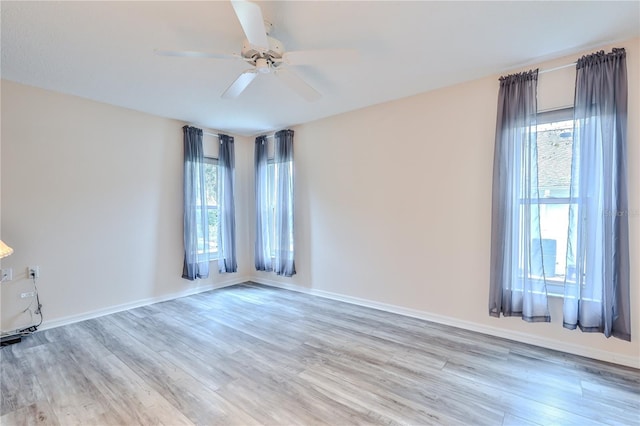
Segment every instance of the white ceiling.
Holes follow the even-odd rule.
[[[513,69],[572,52],[640,36],[640,1],[603,2],[446,2],[308,1],[259,2],[265,19],[274,24],[272,35],[282,41],[287,50],[350,48],[359,50],[361,60],[352,64],[295,67],[296,72],[324,95],[318,102],[306,102],[271,74],[259,76],[239,98],[225,101],[219,96],[247,66],[242,60],[228,60],[163,57],[153,54],[154,49],[195,50],[239,54],[244,35],[229,1],[204,2],[162,1],[119,2],[68,1],[26,2],[1,1],[1,78],[141,111],[239,135],[252,135],[293,125]]]

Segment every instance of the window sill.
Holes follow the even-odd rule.
[[[564,299],[564,292],[562,291],[558,291],[554,289],[547,289],[547,296],[550,297],[562,299]]]
[[[555,283],[548,280],[544,286],[546,293],[547,297],[564,298],[565,292],[564,283],[560,284],[557,280]],[[543,280],[536,280],[539,284],[543,284]],[[541,292],[537,292],[535,293],[541,294]],[[521,290],[515,290],[518,291],[523,291]]]

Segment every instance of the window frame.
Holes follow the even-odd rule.
[[[269,195],[270,215],[269,219],[270,245],[270,256],[272,260],[275,259],[275,241],[276,235],[275,212],[276,190],[276,164],[273,156],[267,157],[267,179],[269,190]]]
[[[219,256],[218,243],[218,236],[217,234],[213,236],[209,235],[210,246],[212,237],[214,238],[216,251],[209,251],[209,261],[217,261]],[[218,175],[218,171],[219,159],[215,157],[208,156],[204,156],[204,164],[215,166],[216,176],[216,185],[217,183]],[[217,204],[215,206],[207,204],[206,206],[207,212],[214,211],[219,212]],[[217,191],[217,184],[216,186],[215,190],[216,204],[218,195]],[[219,232],[218,228],[216,228],[218,231]],[[206,181],[205,184],[206,187]],[[219,226],[219,220],[218,223]]]
[[[538,111],[536,115],[536,137],[539,132],[538,127],[542,124],[546,124],[565,121],[574,121],[574,106],[560,108],[543,111]],[[573,285],[566,278],[566,266],[562,281],[554,280],[550,281],[546,276],[542,279],[536,278],[529,278],[540,281],[544,281],[545,286],[548,296],[564,298],[565,292],[565,285]],[[578,200],[575,198],[572,199],[569,193],[569,196],[563,197],[538,197],[537,200],[519,199],[521,205],[536,202],[539,206],[546,205],[567,205],[569,209],[572,204],[576,204]],[[540,175],[540,171],[539,167],[540,163],[538,158],[538,175]],[[569,173],[572,173],[570,165]],[[573,144],[573,133],[571,137]]]
[[[270,256],[273,261],[276,256],[275,246],[276,232],[276,202],[277,194],[278,172],[278,167],[286,163],[276,163],[274,154],[272,153],[267,158],[267,177],[269,184],[270,194],[269,192],[270,214],[270,239],[271,243],[270,248]],[[293,238],[291,238],[292,243],[288,250],[292,253],[294,249],[293,242]],[[293,167],[292,162],[289,167]]]

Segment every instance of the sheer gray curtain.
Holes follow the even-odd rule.
[[[182,278],[192,280],[209,277],[209,242],[204,171],[204,159],[202,142],[203,130],[188,126],[183,126],[184,146],[184,217],[183,236],[185,253]]]
[[[489,312],[491,316],[520,316],[529,322],[550,321],[548,308],[542,256],[542,242],[539,219],[536,127],[538,70],[500,77],[494,158],[492,209],[490,284]]]
[[[235,168],[235,159],[234,138],[227,135],[219,135],[219,145],[217,186],[219,227],[218,228],[218,268],[220,273],[224,273],[237,272],[235,207],[234,198]]]
[[[271,240],[273,225],[273,214],[272,209],[269,173],[268,150],[267,139],[264,135],[256,138],[255,143],[255,193],[256,215],[256,232],[254,253],[256,270],[263,271],[273,271],[271,257],[273,244]]]
[[[577,64],[574,115],[574,132],[570,215],[564,305],[564,326],[571,329],[579,327],[584,331],[602,332],[608,337],[613,336],[630,341],[630,303],[628,214],[629,210],[628,201],[626,151],[627,121],[627,79],[625,49],[615,49],[607,55],[603,51],[581,58]]]
[[[275,255],[273,269],[276,274],[289,277],[295,274],[294,249],[294,171],[293,140],[294,132],[290,130],[283,130],[275,133],[274,152],[275,178],[275,236],[274,247]]]

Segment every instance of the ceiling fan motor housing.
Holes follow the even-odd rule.
[[[244,60],[253,65],[256,65],[256,61],[260,59],[264,59],[268,62],[270,66],[275,67],[279,66],[282,62],[282,56],[284,52],[284,46],[280,41],[272,37],[267,36],[269,47],[269,49],[265,51],[262,49],[257,48],[250,44],[249,41],[245,39],[242,46],[241,55]]]

